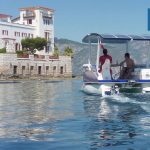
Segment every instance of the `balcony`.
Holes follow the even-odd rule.
[[[23,17],[26,18],[31,17],[35,17],[35,13],[31,12],[32,13],[27,13],[23,14]]]
[[[46,13],[42,13],[43,17],[52,19],[53,15],[51,14]]]

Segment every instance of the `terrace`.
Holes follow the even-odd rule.
[[[43,55],[33,54],[35,55],[23,54],[18,54],[17,57],[17,59],[28,59],[36,61],[41,61],[54,60],[59,60],[59,56],[55,56]]]

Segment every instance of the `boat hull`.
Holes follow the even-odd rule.
[[[83,84],[81,89],[84,93],[88,94],[97,95],[101,95],[102,93],[102,91],[100,89],[100,85],[98,84]]]
[[[88,94],[97,95],[105,96],[110,95],[114,95],[119,93],[119,91],[118,86],[117,88],[114,84],[110,83],[106,84],[92,83],[84,83],[81,89],[82,89],[82,91]]]
[[[140,80],[136,81],[130,80],[132,81],[126,80],[100,80],[96,82],[84,82],[84,83],[82,87],[82,91],[88,94],[100,95],[104,96],[105,95],[112,95],[120,93],[150,93],[150,80]]]

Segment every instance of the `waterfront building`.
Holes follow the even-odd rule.
[[[0,72],[1,76],[4,75],[9,76],[13,75],[26,76],[37,76],[41,75],[52,76],[71,76],[72,72],[71,63],[71,58],[66,56],[53,57],[52,55],[54,51],[54,10],[49,8],[38,6],[39,7],[34,7],[20,8],[20,15],[12,20],[12,16],[4,14],[0,14],[0,49],[4,48],[6,49],[6,53],[1,53],[0,56]],[[21,40],[25,38],[35,38],[37,37],[46,38],[47,40],[47,45],[44,49],[39,52],[37,50],[36,55],[17,56],[16,51],[21,51],[22,49]]]

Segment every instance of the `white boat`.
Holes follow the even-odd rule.
[[[99,73],[99,61],[100,51],[102,50],[100,45],[105,43],[116,44],[126,44],[126,52],[128,52],[128,46],[129,42],[136,41],[148,41],[150,44],[150,36],[144,35],[146,36],[128,35],[113,35],[92,33],[87,35],[83,38],[82,42],[85,43],[89,44],[89,56],[88,63],[83,65],[83,84],[82,89],[85,93],[92,94],[100,94],[103,96],[112,95],[124,92],[127,93],[146,93],[150,92],[150,70],[149,65],[141,66],[140,67],[136,66],[136,68],[132,75],[132,79],[118,79],[119,75],[119,71],[117,74],[115,73],[112,74],[113,80],[111,77],[110,72],[109,70],[111,66],[107,63],[102,72],[103,73]],[[95,64],[91,64],[91,50],[92,44],[97,44],[97,53],[96,60]]]

